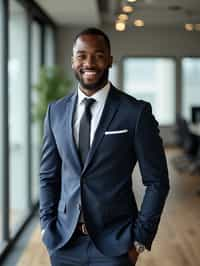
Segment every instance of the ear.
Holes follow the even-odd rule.
[[[108,63],[109,68],[111,68],[113,63],[113,56],[110,56],[109,61],[109,65]]]

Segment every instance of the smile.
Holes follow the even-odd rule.
[[[97,72],[96,71],[92,71],[86,70],[88,71],[83,71],[83,75],[86,77],[93,77],[97,75]]]

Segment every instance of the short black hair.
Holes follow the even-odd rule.
[[[110,53],[111,49],[110,41],[107,35],[101,30],[97,28],[88,28],[80,32],[76,35],[74,39],[73,46],[74,46],[78,38],[83,35],[96,35],[101,36],[103,37]]]

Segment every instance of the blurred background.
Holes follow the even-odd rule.
[[[200,266],[200,256],[199,252],[200,238],[199,228],[200,224],[200,100],[200,0],[194,0],[90,0],[0,0],[0,265],[20,265],[50,265],[46,250],[41,241],[38,216],[39,184],[38,174],[43,117],[48,102],[67,94],[77,86],[71,67],[71,60],[73,39],[76,34],[86,27],[97,27],[105,31],[110,38],[114,62],[110,74],[110,79],[115,86],[136,98],[148,101],[152,104],[153,112],[160,125],[160,132],[165,145],[171,183],[171,189],[157,235],[151,253],[146,252],[140,256],[137,266],[156,266],[161,264],[165,266]],[[138,166],[133,175],[133,189],[137,197],[138,206],[140,205],[144,191]]]

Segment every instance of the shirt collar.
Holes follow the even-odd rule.
[[[78,105],[82,104],[83,100],[86,98],[90,98],[95,99],[97,103],[103,104],[105,101],[109,92],[110,88],[110,83],[108,82],[103,88],[99,90],[91,96],[89,97],[84,94],[80,89],[80,84],[78,87]]]

